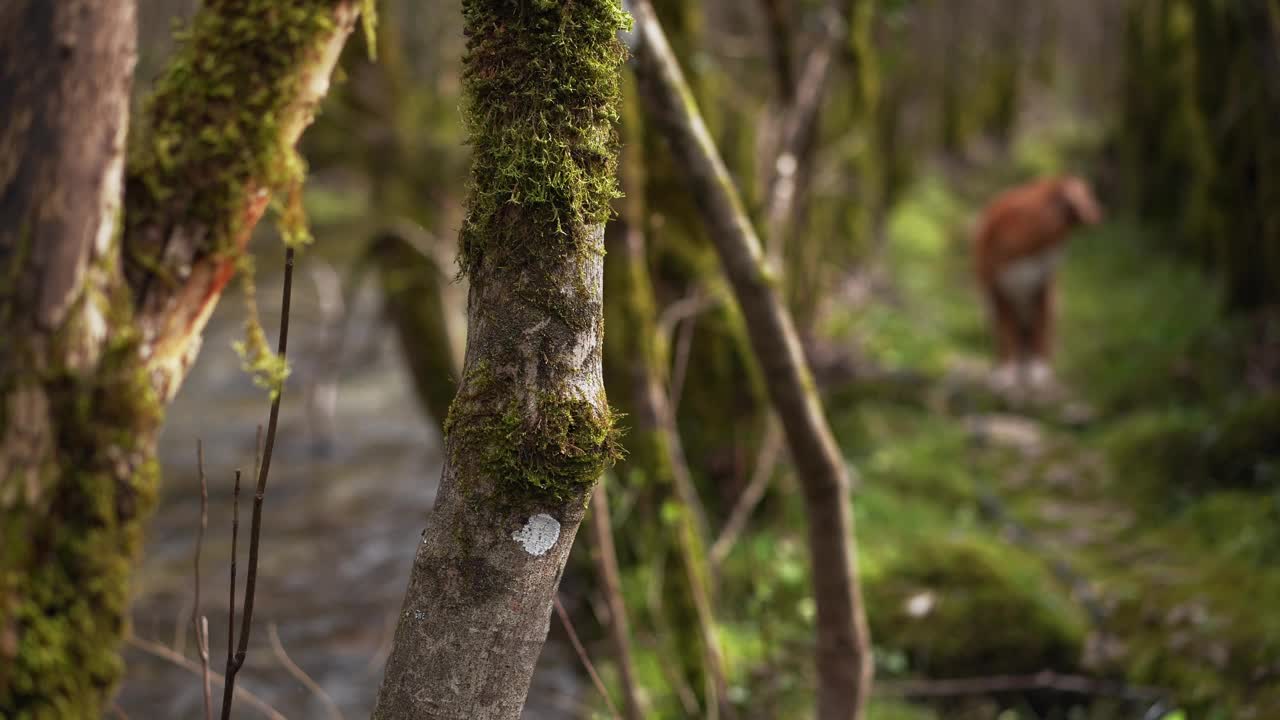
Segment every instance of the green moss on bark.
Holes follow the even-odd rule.
[[[1232,306],[1247,309],[1274,303],[1280,295],[1271,279],[1280,267],[1280,143],[1272,129],[1280,109],[1280,86],[1274,81],[1280,50],[1280,5],[1273,1],[1220,3],[1185,0],[1130,0],[1126,44],[1124,105],[1115,145],[1123,151],[1126,191],[1145,216],[1162,223],[1172,242],[1164,243],[1212,270],[1223,280]]]
[[[444,427],[454,455],[465,454],[506,493],[505,501],[517,503],[527,500],[561,503],[586,496],[606,466],[618,457],[616,418],[606,405],[574,396],[571,392],[540,391],[532,397],[513,392],[486,361],[468,370],[459,396],[454,400]]]
[[[590,370],[603,331],[597,273],[603,246],[600,230],[618,193],[615,177],[620,68],[626,53],[616,34],[631,22],[616,0],[585,0],[568,4],[550,0],[468,0],[462,4],[468,44],[463,66],[466,128],[474,150],[466,217],[461,232],[460,267],[471,278],[472,306],[468,365],[445,425],[454,464],[465,483],[474,469],[498,486],[504,503],[584,502],[604,467],[618,454],[614,416]]]
[[[208,0],[188,28],[177,33],[180,49],[145,106],[142,127],[134,134],[128,168],[129,216],[127,238],[139,238],[141,228],[159,227],[163,233],[179,225],[204,228],[208,234],[203,246],[217,252],[231,252],[244,226],[249,189],[286,193],[280,212],[286,239],[301,241],[308,237],[299,209],[303,162],[283,136],[290,109],[302,93],[302,69],[334,30],[333,10],[339,0]],[[130,262],[144,269],[162,268],[160,238],[130,245]]]
[[[484,262],[500,265],[529,263],[547,268],[595,247],[585,236],[609,217],[611,200],[619,194],[615,178],[617,142],[613,126],[618,116],[618,73],[626,52],[615,35],[631,23],[616,1],[596,0],[567,8],[551,0],[469,0],[462,5],[469,44],[464,58],[465,116],[469,139],[474,151],[467,215],[461,234],[461,270],[473,274]]]
[[[0,649],[0,716],[20,718],[98,718],[124,668],[117,652],[128,618],[130,569],[143,537],[143,523],[154,502],[159,470],[152,447],[162,414],[161,404],[138,358],[137,335],[124,330],[110,343],[95,372],[83,373],[55,368],[17,382],[47,397],[53,445],[48,461],[36,471],[38,492],[0,509],[0,525],[5,526],[4,553],[0,555],[0,596],[10,604],[0,608],[0,630],[11,647]],[[127,297],[115,297],[108,318],[128,312]]]

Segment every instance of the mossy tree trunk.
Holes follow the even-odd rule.
[[[704,490],[718,489],[724,498],[707,495],[710,514],[716,515],[717,500],[731,500],[735,486],[743,482],[740,465],[751,438],[759,435],[764,394],[752,359],[739,313],[729,300],[731,294],[716,268],[716,258],[689,194],[682,188],[680,168],[676,165],[658,131],[646,123],[637,142],[643,143],[645,167],[643,186],[646,210],[645,239],[657,312],[696,298],[707,298],[707,306],[677,324],[687,340],[683,365],[687,368],[676,408],[688,457],[699,471],[697,479]],[[668,33],[675,54],[682,62],[696,63],[699,50],[707,45],[703,23],[704,5],[684,0],[660,0],[652,4]],[[703,105],[715,107],[725,101],[717,91],[715,70],[705,68],[691,83],[693,96]],[[726,398],[733,406],[726,409]]]
[[[1132,0],[1129,6],[1123,112],[1118,142],[1123,149],[1127,190],[1145,215],[1165,224],[1173,240],[1167,245],[1201,263],[1221,277],[1233,306],[1247,310],[1280,301],[1280,228],[1280,136],[1275,132],[1280,100],[1276,71],[1280,66],[1280,3],[1275,0],[1241,0],[1229,4],[1189,0]]]
[[[662,614],[653,625],[676,630],[663,636],[664,650],[706,704],[709,717],[732,717],[736,714],[728,698],[724,663],[717,634],[707,559],[707,524],[670,402],[668,381],[669,353],[657,323],[657,305],[648,268],[645,237],[646,199],[646,169],[643,139],[645,128],[632,80],[624,85],[621,182],[625,196],[607,237],[605,313],[614,330],[606,336],[605,353],[606,384],[622,396],[619,406],[625,411],[629,426],[624,442],[627,452],[621,476],[635,482],[628,488],[640,496],[645,507],[642,519],[633,522],[632,539],[646,549],[637,560],[643,563],[667,563],[667,548],[655,549],[668,538],[677,574],[666,581]]]
[[[126,164],[125,129],[136,33],[133,2],[31,0],[3,5],[0,24],[14,29],[0,44],[0,101],[9,119],[0,138],[0,277],[0,433],[0,717],[97,718],[122,671],[116,650],[127,623],[129,570],[157,487],[155,443],[165,404],[172,398],[195,355],[201,331],[272,193],[301,180],[292,147],[327,86],[329,73],[355,18],[358,3],[333,0],[207,0],[132,135]]]
[[[467,349],[461,382],[446,424],[446,461],[435,508],[417,553],[374,718],[518,718],[548,628],[553,597],[593,486],[615,451],[613,423],[601,377],[603,230],[615,189],[618,77],[624,52],[616,33],[628,22],[617,0],[551,1],[467,0],[462,4],[468,41],[463,72],[466,123],[474,154],[467,214],[461,233],[462,268],[470,278]]]
[[[708,134],[650,5],[640,1],[635,8],[639,37],[636,53],[636,72],[649,118],[659,126],[681,164],[742,311],[751,343],[763,372],[770,398],[783,426],[804,494],[817,616],[816,626],[817,716],[822,720],[862,718],[869,691],[872,669],[870,646],[856,570],[848,471],[827,423],[792,320],[781,299],[775,272],[770,268],[732,182]]]

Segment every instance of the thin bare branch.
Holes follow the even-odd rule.
[[[273,622],[268,625],[268,636],[273,653],[277,659],[290,675],[307,688],[325,707],[330,717],[336,720],[345,720],[342,712],[329,694],[299,666],[291,659],[280,640],[277,624]]]
[[[760,0],[759,4],[765,20],[766,31],[764,37],[769,49],[769,54],[779,97],[784,104],[790,104],[795,93],[795,81],[793,65],[793,52],[790,17],[792,9],[785,0]]]
[[[135,636],[130,636],[125,639],[128,645],[152,656],[161,659],[195,673],[201,673],[199,664],[185,656],[179,655],[165,645]],[[287,718],[265,701],[251,692],[243,688],[235,688],[235,696],[258,711],[269,720],[287,720]],[[226,687],[224,675],[214,672],[210,672],[211,680]]]
[[[724,526],[709,550],[709,561],[713,576],[718,574],[720,567],[766,492],[783,448],[783,435],[775,416],[770,416],[766,426],[764,438],[753,471],[753,475],[748,485],[739,496]]]
[[[261,528],[262,510],[278,424],[280,402],[283,395],[284,381],[274,389],[258,474],[250,532],[249,557],[247,571],[240,633],[233,663],[229,663],[222,715],[222,720],[229,720],[231,708],[231,691],[234,687],[236,674],[243,665],[247,651],[254,607]],[[286,246],[285,262],[280,319],[280,332],[277,353],[282,360],[287,359],[287,347],[295,250],[292,246]]]
[[[709,293],[698,287],[688,295],[667,305],[660,314],[657,321],[657,331],[664,340],[669,343],[676,327],[681,321],[695,317],[710,309],[719,305],[721,300],[713,294]]]
[[[624,710],[627,720],[639,720],[644,716],[632,662],[630,634],[627,610],[622,594],[620,576],[614,542],[606,483],[603,479],[594,488],[590,511],[591,522],[598,569],[603,587],[609,614],[609,627],[624,696]]]
[[[192,628],[196,635],[197,647],[200,657],[201,667],[204,719],[208,720],[212,719],[211,690],[209,675],[209,661],[207,635],[207,620],[200,614],[201,594],[200,560],[204,535],[207,527],[208,515],[208,491],[206,474],[204,468],[202,439],[197,438],[197,466],[201,492],[200,499],[200,523],[197,535],[193,560],[193,581],[194,587],[191,617]]]
[[[678,410],[682,398],[684,383],[686,378],[696,320],[696,316],[691,317],[680,326],[674,347],[674,355],[668,392],[668,404],[673,414]]]
[[[686,717],[698,717],[700,713],[698,702],[693,690],[673,667],[673,663],[667,662],[659,662],[658,666],[671,691],[675,694],[681,705]],[[640,638],[641,645],[656,653],[662,651],[662,645],[656,637],[650,634]]]
[[[205,720],[212,720],[212,708],[211,673],[209,665],[210,658],[209,643],[209,627],[208,618],[202,615],[197,630],[197,639],[202,681],[203,705]]]
[[[241,479],[241,469],[236,469],[234,479],[232,502],[232,525],[230,571],[228,602],[228,614],[226,672],[228,677],[233,677],[234,659],[233,652],[235,645],[236,589],[237,551],[239,522],[238,507]],[[229,710],[234,689],[233,684],[224,684],[224,691],[222,703],[225,718]]]
[[[602,697],[612,717],[616,720],[621,718],[594,666],[586,652],[573,627],[572,623],[557,594],[553,597],[554,607],[569,638],[574,649],[587,672],[595,687]]]
[[[878,684],[876,690],[877,695],[921,698],[983,695],[1004,692],[1023,692],[1037,690],[1049,690],[1136,701],[1153,701],[1169,697],[1169,690],[1155,687],[1130,685],[1124,683],[1086,676],[1062,674],[1051,671],[1025,675],[1003,675],[949,679],[885,681]]]
[[[690,189],[739,304],[753,350],[760,365],[772,403],[782,425],[803,487],[814,593],[817,608],[815,662],[818,680],[816,717],[822,720],[862,720],[872,677],[871,649],[857,573],[848,469],[827,422],[791,316],[781,299],[776,272],[766,258],[734,184],[707,130],[650,3],[642,0],[632,5],[638,34],[634,67],[648,115],[664,135]]]

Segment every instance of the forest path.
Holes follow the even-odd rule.
[[[1228,707],[1235,714],[1208,717],[1280,717],[1280,619],[1258,608],[1280,602],[1280,571],[1270,559],[1279,543],[1280,500],[1216,481],[1201,449],[1224,431],[1218,404],[1233,387],[1220,301],[1212,281],[1154,251],[1141,226],[1122,218],[1073,238],[1059,275],[1059,370],[1063,391],[1049,402],[1019,403],[992,392],[986,381],[991,364],[984,313],[970,275],[965,229],[985,194],[999,184],[988,175],[976,181],[939,173],[918,180],[889,220],[887,248],[872,266],[846,281],[824,321],[854,359],[902,382],[833,395],[833,413],[849,455],[862,476],[859,530],[872,583],[899,583],[898,556],[958,542],[978,548],[1021,604],[1067,623],[1024,627],[1022,635],[1062,631],[1069,640],[1072,613],[1084,623],[1080,657],[1072,670],[1166,689],[1187,708]],[[952,570],[906,567],[917,594],[923,577],[938,594],[963,597],[970,579]],[[930,640],[922,647],[893,624],[880,635],[899,634],[910,658],[945,652],[938,633],[968,639],[972,633],[955,627],[922,628]],[[1032,556],[1050,582],[1023,571],[1023,556]],[[1056,609],[1064,601],[1076,609],[1064,615]],[[904,522],[917,526],[907,533],[896,528]]]

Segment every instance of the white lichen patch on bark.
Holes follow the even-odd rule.
[[[534,556],[541,556],[551,549],[558,540],[560,533],[560,523],[554,518],[546,514],[540,513],[529,518],[525,525],[519,530],[512,534],[512,538],[520,544],[526,552]]]

